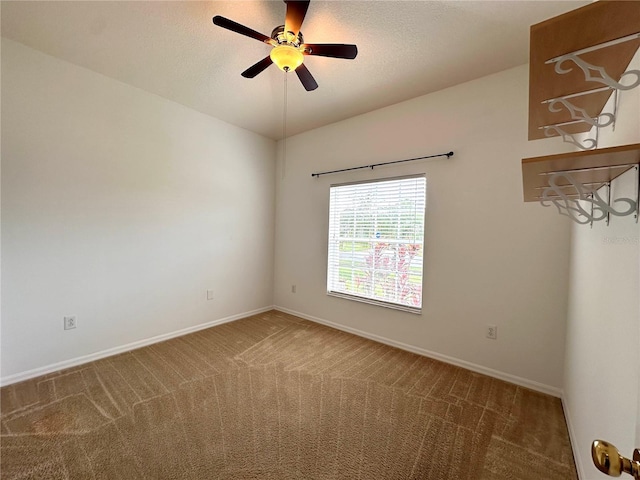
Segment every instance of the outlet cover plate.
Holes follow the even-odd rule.
[[[77,319],[75,315],[73,316],[65,316],[64,319],[64,329],[66,330],[75,329],[77,326]]]
[[[486,337],[490,339],[496,340],[497,338],[497,328],[499,328],[495,325],[488,325],[486,331]]]

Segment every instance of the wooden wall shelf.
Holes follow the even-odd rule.
[[[540,201],[543,189],[548,186],[549,173],[563,171],[572,171],[570,175],[582,184],[592,184],[595,188],[611,181],[634,166],[640,164],[640,143],[593,150],[575,152],[539,157],[526,158],[522,160],[523,188],[524,202]]]
[[[528,139],[532,140],[545,138],[545,131],[539,127],[571,121],[570,113],[564,110],[557,113],[550,112],[544,101],[568,95],[604,87],[601,83],[586,80],[582,70],[573,64],[567,65],[572,71],[565,74],[558,74],[554,69],[556,63],[544,63],[554,58],[640,32],[640,1],[599,1],[530,27],[530,37],[529,126]],[[579,55],[582,59],[594,65],[604,67],[607,73],[618,82],[640,46],[640,38]],[[601,113],[613,90],[572,98],[571,101],[575,106],[586,110],[589,116],[595,117]],[[577,133],[589,131],[592,126],[586,123],[572,124],[568,133]]]

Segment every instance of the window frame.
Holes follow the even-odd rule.
[[[427,180],[425,172],[416,174],[407,175],[340,183],[330,185],[329,193],[328,224],[327,264],[326,292],[328,296],[346,299],[368,304],[384,307],[416,314],[421,314],[423,306],[424,273],[426,223],[427,195]],[[422,261],[420,265],[421,270],[420,273],[421,293],[419,306],[411,306],[393,302],[332,290],[330,285],[332,268],[331,262],[332,258],[331,254],[332,244],[332,226],[331,222],[332,214],[332,204],[331,189],[338,187],[344,187],[354,185],[396,181],[415,178],[424,178],[424,208],[422,214],[422,236],[421,247],[422,253],[421,257]],[[402,243],[397,237],[390,242],[385,243]],[[357,241],[357,236],[353,238]]]

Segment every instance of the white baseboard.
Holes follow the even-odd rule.
[[[512,383],[543,393],[551,395],[555,397],[561,398],[562,394],[562,390],[558,388],[486,367],[470,362],[445,355],[374,334],[309,315],[282,307],[275,305],[274,309],[334,328],[382,343],[424,356],[457,366],[479,373]]]
[[[573,426],[572,422],[572,418],[563,392],[561,398],[563,409],[568,431],[574,458],[574,462],[576,466],[577,476],[578,474],[578,480],[583,480],[587,478],[584,472],[581,453],[577,443],[577,438]]]
[[[464,368],[537,391],[562,398],[562,391],[558,388],[554,387],[462,360],[384,337],[346,326],[279,306],[269,306],[179,330],[141,340],[113,348],[52,364],[0,378],[0,386],[4,386],[19,382],[57,371],[136,349],[149,345],[243,318],[261,313],[274,309],[334,328],[398,348]],[[567,415],[570,434],[571,430],[569,416]]]
[[[215,320],[202,324],[159,335],[120,346],[56,363],[19,373],[10,375],[0,378],[0,386],[4,386],[19,382],[64,369],[80,365],[114,355],[129,351],[208,328],[240,319],[268,311],[273,310],[274,306],[269,306],[246,312]]]

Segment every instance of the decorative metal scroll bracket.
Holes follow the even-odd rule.
[[[555,71],[559,74],[563,74],[571,72],[573,68],[562,68],[562,63],[569,61],[573,62],[583,71],[586,81],[598,82],[619,90],[630,90],[640,85],[640,70],[630,70],[623,73],[620,80],[627,76],[635,77],[635,81],[627,85],[617,81],[607,74],[603,67],[593,65],[585,61],[575,54],[568,54],[560,57],[556,60]],[[592,70],[596,75],[591,74]]]
[[[571,143],[582,150],[591,150],[598,147],[599,129],[611,125],[615,128],[615,124],[618,106],[618,90],[608,86],[599,88],[587,91],[546,100],[541,103],[548,104],[549,111],[553,113],[557,113],[565,109],[571,114],[572,121],[549,125],[543,127],[545,136],[550,137],[560,135],[565,143]],[[573,104],[569,99],[576,97],[592,94],[613,89],[615,97],[613,104],[613,113],[601,113],[595,117],[591,117],[587,111]],[[595,138],[588,138],[582,141],[562,129],[562,126],[575,123],[586,123],[592,127],[596,127],[596,134]]]
[[[550,101],[548,107],[549,111],[554,113],[561,112],[564,108],[569,111],[572,120],[580,120],[598,128],[605,127],[613,123],[616,117],[615,114],[609,113],[601,113],[593,119],[585,110],[574,105],[565,98],[558,98]]]
[[[575,136],[564,131],[561,127],[571,122],[561,123],[542,127],[546,137],[560,135],[565,143],[570,143],[583,150],[591,150],[597,148],[599,128],[611,125],[615,128],[618,100],[618,92],[624,90],[630,90],[640,85],[640,70],[628,70],[621,75],[619,81],[611,77],[606,71],[604,67],[594,65],[584,60],[580,55],[595,51],[622,43],[640,39],[640,31],[633,34],[562,55],[552,58],[544,63],[549,64],[555,63],[554,68],[555,72],[561,75],[573,71],[573,67],[567,64],[572,63],[583,71],[585,80],[603,84],[605,87],[547,100],[542,103],[548,103],[549,112],[558,113],[564,109],[569,111],[572,121],[586,123],[596,128],[596,139],[588,138],[582,141],[578,140]],[[615,90],[614,113],[601,113],[594,118],[589,115],[584,109],[578,107],[568,100],[570,98],[582,95],[586,95],[604,90],[610,88]]]
[[[591,187],[584,185],[577,181],[567,172],[556,172],[549,175],[549,186],[544,189],[541,196],[540,203],[546,207],[554,205],[560,214],[568,217],[578,224],[591,224],[596,221],[606,220],[608,226],[610,216],[627,216],[633,214],[638,222],[638,212],[640,189],[636,189],[636,199],[626,198],[621,198],[611,201],[611,187],[610,182],[604,182],[607,186],[607,200],[603,199],[598,192],[598,187]],[[615,209],[613,204],[626,204],[626,208]],[[567,188],[575,190],[575,193],[567,193]],[[638,166],[635,166],[636,174],[638,176]]]
[[[561,126],[579,122],[567,122],[560,124],[543,126],[545,136],[550,137],[561,136],[563,142],[572,144],[582,150],[592,150],[597,148],[598,138],[598,130],[596,130],[596,138],[587,138],[581,141],[577,139],[574,135],[567,132]],[[581,123],[583,120],[579,120]]]
[[[572,67],[564,68],[562,65],[566,62],[572,62],[582,70],[585,76],[585,80],[601,83],[619,90],[630,90],[640,85],[640,70],[630,70],[622,74],[619,82],[610,76],[603,67],[590,64],[581,58],[580,55],[595,51],[629,41],[640,39],[640,31],[633,34],[579,50],[555,57],[545,62],[547,64],[555,63],[555,71],[559,74],[564,74],[572,71]],[[631,82],[626,84],[621,82],[624,77],[636,77]]]

